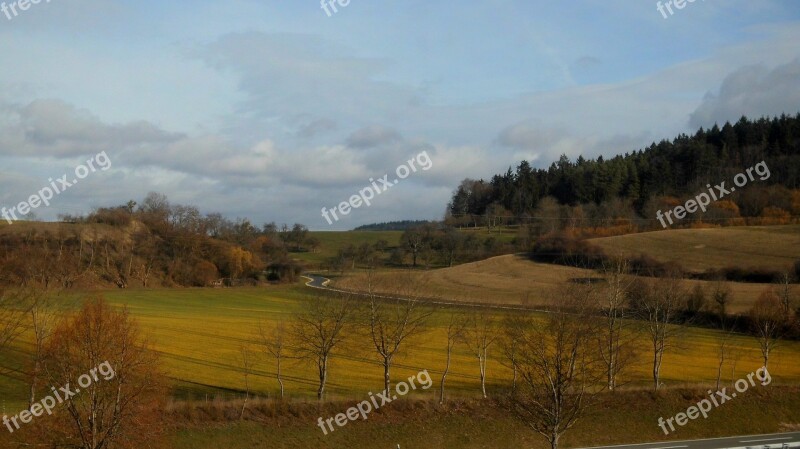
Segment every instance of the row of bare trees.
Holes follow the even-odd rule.
[[[634,379],[625,372],[636,363],[650,363],[653,389],[663,388],[662,374],[665,355],[688,344],[683,334],[691,322],[684,312],[694,296],[683,279],[667,278],[642,281],[628,275],[626,260],[619,260],[603,268],[603,282],[568,285],[556,293],[547,313],[534,315],[520,311],[499,314],[483,309],[452,309],[436,318],[447,322],[436,324],[445,335],[438,343],[444,352],[439,383],[439,403],[445,403],[447,381],[456,349],[475,359],[481,395],[487,399],[487,365],[496,347],[499,354],[497,361],[512,370],[511,395],[497,395],[498,401],[507,398],[508,408],[556,446],[562,434],[574,424],[597,393],[604,390],[614,391]],[[324,399],[331,360],[345,352],[351,356],[367,350],[382,368],[384,388],[390,389],[392,367],[398,355],[412,347],[434,327],[432,315],[435,309],[415,295],[410,282],[394,286],[395,295],[378,295],[370,277],[367,292],[361,296],[345,294],[321,294],[304,302],[303,309],[290,324],[282,322],[271,330],[262,326],[255,340],[275,362],[281,397],[286,393],[282,377],[285,360],[305,360],[312,363],[318,374],[317,398]],[[750,334],[757,340],[766,367],[771,352],[780,341],[788,322],[780,295],[764,293],[749,312]],[[732,339],[737,329],[727,328],[719,336],[717,382],[719,388],[724,365],[737,359]],[[644,361],[644,353],[650,353],[649,362]]]
[[[681,279],[674,278],[658,279],[643,283],[626,275],[626,262],[622,260],[605,268],[605,282],[599,285],[575,285],[558,292],[558,301],[553,301],[551,309],[560,310],[566,305],[577,309],[575,313],[588,313],[593,324],[592,349],[603,369],[605,387],[611,392],[624,383],[623,372],[640,359],[643,352],[649,352],[653,387],[656,391],[663,386],[662,374],[665,355],[672,349],[685,347],[684,333],[691,322],[683,312],[692,294]],[[270,332],[262,326],[256,341],[268,356],[276,360],[282,397],[284,393],[281,363],[287,359],[312,361],[318,374],[318,398],[323,399],[329,373],[329,365],[337,350],[347,341],[369,342],[373,355],[382,367],[385,390],[391,388],[391,370],[396,357],[407,347],[410,340],[427,332],[429,319],[434,309],[407,290],[388,297],[375,294],[371,282],[365,298],[347,294],[322,294],[308,300],[291,325],[282,322]],[[537,326],[522,312],[509,315],[500,323],[491,312],[483,310],[475,313],[452,312],[445,330],[445,355],[439,399],[444,402],[444,388],[454,349],[460,345],[476,360],[482,397],[486,398],[487,364],[491,347],[497,345],[504,356],[500,362],[512,370],[512,390],[517,387],[520,347],[529,328]],[[775,347],[781,342],[783,334],[789,325],[779,298],[766,292],[756,302],[749,312],[750,333],[756,340],[766,367]],[[733,349],[729,342],[736,328],[723,329],[719,348],[720,368]],[[574,299],[579,297],[584,298],[579,308]]]

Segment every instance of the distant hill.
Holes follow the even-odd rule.
[[[598,227],[620,222],[631,223],[641,230],[661,228],[656,220],[656,211],[670,209],[722,182],[731,186],[736,175],[761,163],[769,175],[752,178],[745,188],[735,189],[721,201],[715,201],[706,213],[696,213],[680,224],[688,226],[697,221],[727,225],[743,224],[741,218],[756,217],[770,219],[769,223],[746,220],[746,224],[787,224],[800,214],[800,115],[750,120],[744,117],[736,123],[699,130],[693,135],[683,135],[651,145],[645,149],[622,154],[626,149],[620,147],[618,155],[611,158],[586,159],[582,156],[573,161],[565,155],[545,169],[535,167],[523,160],[514,171],[494,175],[488,180],[465,179],[457,188],[448,206],[446,222],[460,226],[476,226],[535,223],[545,232],[572,224],[578,227]]]
[[[150,287],[197,287],[295,281],[303,268],[289,253],[315,250],[320,242],[309,237],[307,228],[301,224],[278,226],[271,222],[258,229],[245,219],[231,221],[218,214],[202,215],[196,207],[169,203],[164,195],[150,193],[136,210],[134,200],[123,206],[97,209],[87,216],[63,217],[60,223],[20,222],[0,225],[0,286],[37,285],[67,289]]]
[[[365,225],[355,228],[354,231],[403,231],[420,226],[436,222],[424,220],[405,220],[403,221],[397,221]]]

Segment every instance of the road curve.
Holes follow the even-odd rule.
[[[310,281],[305,284],[306,286],[319,289],[329,289],[327,285],[331,280],[318,275],[311,274],[307,274],[302,276]]]
[[[397,297],[377,294],[371,295],[361,292],[357,292],[333,288],[328,285],[331,280],[319,275],[307,273],[301,276],[310,280],[305,285],[312,288],[366,297],[371,296],[376,298],[408,301],[410,298]],[[489,309],[506,310],[520,310],[545,313],[551,313],[546,310],[520,306],[496,305],[494,304],[476,303],[472,303],[425,298],[418,298],[428,304]]]

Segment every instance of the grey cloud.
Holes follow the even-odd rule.
[[[106,125],[89,113],[58,100],[36,100],[24,106],[7,104],[0,106],[0,154],[9,155],[22,155],[32,157],[50,157],[63,158],[114,150],[135,146],[163,145],[178,140],[180,135],[166,132],[147,122],[136,122],[119,125]]]
[[[298,137],[305,138],[312,138],[321,134],[336,130],[338,126],[336,122],[329,119],[324,118],[322,119],[318,119],[303,125],[299,128],[296,134]]]
[[[718,94],[708,93],[698,108],[690,115],[689,124],[692,128],[707,127],[727,121],[736,121],[742,116],[755,117],[785,113],[795,114],[800,106],[800,58],[771,70],[759,65],[743,67],[728,75],[722,83]]]
[[[545,149],[568,137],[569,133],[565,130],[560,128],[547,127],[538,122],[526,122],[510,126],[501,131],[497,139],[498,143],[505,146],[518,149],[533,150],[540,150]]]

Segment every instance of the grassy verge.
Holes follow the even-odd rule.
[[[294,448],[339,448],[362,447],[404,448],[425,447],[449,449],[504,447],[547,448],[545,439],[536,434],[494,402],[473,400],[453,402],[443,407],[429,401],[408,400],[387,406],[370,415],[367,421],[354,421],[325,436],[317,425],[318,417],[326,418],[345,410],[353,403],[327,404],[320,409],[314,404],[283,406],[264,404],[254,406],[244,422],[232,424],[224,418],[225,406],[185,407],[174,410],[172,416],[181,426],[172,433],[170,446],[176,449],[228,447],[233,449],[249,447]],[[668,418],[694,404],[705,396],[703,390],[675,390],[654,394],[649,392],[633,391],[603,395],[601,400],[562,441],[563,447],[580,447],[655,441],[665,441],[778,432],[795,428],[800,421],[800,392],[797,388],[759,387],[709,412],[707,420],[700,417],[666,437],[657,424],[659,417]],[[228,415],[238,416],[239,404],[231,404]]]

